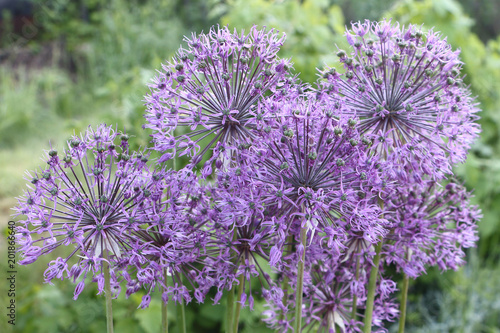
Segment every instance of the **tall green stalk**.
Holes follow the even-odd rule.
[[[179,325],[178,333],[186,333],[185,313],[185,308],[183,298],[182,300],[182,296],[177,307],[177,321]]]
[[[295,322],[294,326],[295,330],[294,332],[299,333],[301,329],[302,309],[303,284],[304,273],[305,259],[306,245],[307,227],[305,226],[301,228],[300,239],[303,247],[303,251],[299,260],[298,266],[297,277],[296,295],[295,314]]]
[[[371,270],[370,274],[366,304],[366,308],[364,322],[364,328],[363,333],[371,333],[372,325],[372,319],[374,303],[375,294],[377,278],[378,278],[379,267],[381,256],[381,252],[383,241],[382,239],[376,246],[375,251],[376,249],[376,254],[373,260],[373,266]]]
[[[402,295],[401,306],[400,311],[399,326],[398,333],[403,333],[405,328],[406,313],[407,303],[407,298],[409,283],[409,278],[407,274],[404,274],[403,282]]]
[[[356,322],[357,316],[357,295],[355,294],[353,298],[352,309],[351,319],[355,320]],[[360,269],[360,260],[359,255],[357,255],[356,264],[356,273],[355,277],[356,281],[359,281]]]
[[[113,319],[112,302],[112,298],[110,280],[110,275],[109,264],[107,260],[108,259],[107,250],[103,250],[105,262],[103,260],[103,267],[105,283],[104,289],[105,293],[106,307],[107,332],[108,333],[113,333]]]
[[[376,255],[373,260],[373,266],[370,273],[367,296],[364,322],[364,326],[363,333],[371,333],[372,325],[372,319],[373,313],[376,284],[378,277],[379,267],[381,256],[381,252],[384,240],[382,238],[377,244],[375,248]],[[378,204],[383,212],[384,206],[384,202],[379,196],[378,200]]]
[[[161,308],[162,314],[162,324],[161,332],[164,333],[168,333],[168,315],[167,304],[162,301],[162,310]]]
[[[228,293],[227,300],[226,299],[227,304],[226,313],[226,333],[233,333],[233,328],[234,308],[234,287],[233,285],[231,289]]]
[[[181,296],[177,306],[177,314],[178,332],[181,333],[186,333],[185,307],[184,302],[184,301],[182,297]],[[183,282],[181,277],[177,274],[175,274],[176,279],[177,277],[178,284],[182,287]]]
[[[233,333],[238,333],[239,325],[239,320],[241,309],[242,304],[241,303],[241,297],[243,293],[244,289],[244,274],[241,274],[239,278],[239,283],[238,290],[236,298],[236,309],[234,314],[233,323]]]
[[[282,282],[283,297],[282,301],[284,306],[285,305],[286,305],[288,301],[288,291],[290,287],[289,284],[289,280],[288,276],[285,275]],[[287,247],[288,247],[287,253],[291,253],[293,249],[293,236],[291,235],[289,236],[288,237],[288,243]],[[285,313],[282,311],[280,314],[280,320],[288,319],[286,318],[285,317]]]
[[[167,304],[162,300],[162,323],[162,327],[161,332],[164,333],[168,333],[168,311]],[[165,289],[167,286],[167,271],[168,270],[164,269],[164,279]]]
[[[399,325],[398,333],[404,333],[406,317],[407,302],[407,298],[409,283],[409,278],[407,274],[403,274],[403,280],[402,295],[400,312]],[[407,256],[408,261],[409,261],[411,257],[411,253],[409,252],[408,251]]]

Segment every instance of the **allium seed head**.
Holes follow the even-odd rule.
[[[424,152],[423,160],[435,167],[449,168],[446,160],[450,159],[452,163],[463,162],[473,140],[479,134],[479,126],[473,122],[478,118],[476,114],[479,110],[468,88],[464,85],[460,71],[462,64],[458,56],[459,51],[453,51],[448,42],[432,30],[421,32],[421,28],[414,25],[401,28],[389,21],[375,22],[354,23],[351,30],[346,33],[347,40],[353,48],[349,55],[340,58],[346,70],[345,75],[327,75],[327,81],[322,84],[323,94],[341,102],[343,114],[357,116],[360,120],[357,126],[362,135],[373,137],[385,137],[384,141],[375,142],[373,149],[386,156],[403,146],[414,146]],[[331,72],[327,67],[325,73]]]
[[[388,228],[392,231],[387,234],[383,250],[387,263],[393,263],[408,275],[415,278],[424,273],[427,267],[438,266],[441,270],[456,269],[465,263],[464,259],[465,255],[464,249],[474,247],[477,240],[477,222],[481,217],[481,213],[478,207],[470,204],[470,195],[463,186],[452,182],[443,187],[434,181],[426,181],[421,184],[411,184],[397,189],[395,194],[387,202],[385,216],[391,224]]]
[[[110,127],[102,125],[95,130],[89,127],[84,135],[73,137],[68,143],[69,148],[63,154],[72,157],[72,164],[53,159],[58,156],[53,149],[48,154],[48,167],[27,175],[27,180],[31,182],[23,197],[19,198],[15,216],[20,216],[18,231],[18,242],[21,254],[20,264],[30,264],[42,255],[49,254],[61,245],[73,248],[67,257],[54,260],[45,275],[47,282],[55,277],[62,278],[64,272],[68,273],[68,261],[73,258],[78,262],[72,267],[77,267],[78,274],[71,276],[74,280],[89,273],[95,277],[103,260],[112,262],[122,256],[128,249],[126,244],[131,238],[128,221],[136,218],[140,220],[144,204],[149,200],[145,194],[151,186],[147,176],[151,173],[140,158],[143,154],[129,153],[128,145],[123,145],[121,154],[131,154],[128,160],[118,160],[118,154],[109,148],[120,134],[116,132]],[[75,292],[75,298],[81,291],[82,283]]]
[[[212,27],[208,34],[193,35],[185,38],[188,48],[181,48],[171,62],[166,64],[150,86],[151,92],[145,99],[147,107],[145,127],[153,130],[153,141],[156,149],[163,152],[171,151],[179,156],[187,154],[193,157],[193,164],[198,163],[204,155],[215,143],[219,142],[235,147],[242,143],[250,142],[253,135],[251,130],[254,126],[248,121],[253,117],[251,111],[265,92],[276,90],[278,83],[282,84],[290,65],[288,61],[278,59],[277,53],[284,40],[284,35],[280,37],[276,30],[259,29],[255,26],[250,29],[248,34],[232,32],[226,27]],[[181,135],[176,129],[185,126],[189,127],[191,132]],[[171,158],[173,154],[165,153],[159,162]],[[205,138],[210,138],[210,142],[204,145],[200,142]]]

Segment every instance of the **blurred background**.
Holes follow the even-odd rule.
[[[239,30],[254,24],[276,28],[288,36],[280,57],[292,57],[295,70],[304,81],[316,81],[316,68],[336,65],[336,45],[345,48],[343,33],[352,20],[391,18],[403,24],[416,23],[442,32],[453,46],[460,49],[467,81],[481,106],[482,135],[464,164],[456,167],[455,172],[475,194],[474,201],[482,208],[484,217],[479,224],[480,240],[476,249],[468,252],[468,264],[458,271],[442,273],[432,268],[419,280],[411,282],[407,332],[500,332],[500,19],[500,2],[496,0],[427,0],[421,1],[367,0],[281,0],[30,0],[0,0],[0,231],[1,311],[0,332],[105,332],[104,299],[97,295],[94,286],[87,287],[76,302],[72,300],[74,285],[65,281],[50,285],[43,283],[43,273],[50,259],[41,259],[34,264],[18,268],[16,293],[17,309],[16,327],[6,324],[5,308],[8,304],[6,277],[7,265],[6,225],[16,201],[25,185],[24,172],[42,166],[41,153],[51,145],[62,149],[70,134],[82,132],[87,126],[102,123],[117,125],[135,137],[136,146],[148,146],[148,132],[142,130],[144,106],[143,97],[148,91],[147,84],[160,64],[171,58],[182,42],[183,35],[208,30],[214,24],[228,25]],[[157,294],[148,310],[136,310],[141,298],[140,293],[127,300],[122,296],[114,303],[115,328],[117,332],[158,333],[160,321],[160,300]],[[188,332],[220,332],[223,328],[224,299],[219,305],[191,304],[187,309]],[[241,332],[271,332],[258,319],[265,306],[257,300],[254,312],[243,309]],[[171,330],[176,333],[175,317],[171,315]]]

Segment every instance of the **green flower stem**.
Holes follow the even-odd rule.
[[[108,333],[113,333],[113,319],[112,302],[112,298],[110,280],[110,275],[109,264],[107,260],[108,258],[107,254],[104,254],[104,259],[107,261],[103,261],[103,267],[105,283],[104,289],[105,293],[106,307],[107,332]],[[102,251],[105,253],[108,251]]]
[[[164,333],[168,333],[168,311],[167,304],[163,302],[163,298],[161,302],[162,304],[162,311],[161,309],[162,315],[162,327],[161,332]],[[167,272],[165,268],[164,271],[164,275],[165,279],[164,283],[165,285],[165,289],[167,286]]]
[[[226,318],[226,333],[233,333],[233,328],[234,308],[234,287],[233,285],[231,289],[228,293],[227,299]]]
[[[185,313],[185,308],[183,299],[181,298],[178,305],[177,306],[177,321],[179,325],[178,333],[186,333]]]
[[[289,280],[287,276],[286,275],[283,279],[282,283],[283,297],[282,301],[284,306],[286,306],[288,299]],[[281,311],[280,316],[280,320],[284,320],[285,319],[285,315],[283,311]]]
[[[409,278],[407,274],[403,274],[403,280],[402,295],[400,312],[399,325],[398,333],[404,333],[406,317],[407,302],[407,298],[409,283]],[[407,256],[408,260],[410,260],[411,253],[408,253]]]
[[[300,259],[298,264],[297,279],[296,293],[295,316],[295,321],[294,328],[295,328],[294,332],[299,333],[301,330],[302,306],[303,286],[304,270],[305,260],[306,244],[307,228],[305,225],[301,230],[300,236],[301,240],[301,243],[303,247],[303,252]]]
[[[239,278],[239,283],[237,295],[236,300],[236,309],[234,314],[233,323],[233,333],[237,333],[239,328],[239,320],[241,309],[242,304],[241,303],[241,298],[244,288],[244,274],[241,274]]]
[[[282,282],[283,297],[282,301],[284,306],[285,305],[286,305],[288,301],[288,291],[290,287],[289,284],[289,280],[287,276],[285,275]],[[289,235],[291,236],[288,236],[288,243],[287,247],[288,247],[287,253],[291,253],[293,249],[293,236]],[[286,319],[285,316],[284,312],[280,312],[280,320],[282,320]]]
[[[168,333],[168,315],[167,304],[165,304],[162,300],[162,329],[162,333]]]
[[[409,278],[407,274],[404,274],[403,282],[402,295],[401,306],[400,311],[399,326],[398,333],[403,333],[405,328],[406,313],[407,301],[407,297],[409,282]]]
[[[357,295],[355,294],[353,298],[352,311],[351,319],[355,320],[357,319]],[[359,280],[360,270],[360,259],[358,254],[356,261],[356,271],[355,276],[357,282]]]
[[[185,307],[183,298],[181,297],[177,305],[177,313],[178,332],[181,333],[186,333],[186,328],[185,311]],[[181,277],[177,274],[175,274],[177,281],[182,288],[182,286],[183,282]]]
[[[376,284],[378,276],[380,260],[381,258],[381,252],[383,241],[382,239],[376,246],[375,251],[376,249],[376,254],[373,260],[373,266],[370,273],[369,281],[367,298],[366,303],[366,308],[364,322],[364,328],[363,333],[371,333],[372,325],[372,319],[374,303],[375,295]]]

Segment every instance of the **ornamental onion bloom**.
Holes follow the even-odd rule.
[[[382,251],[386,262],[395,264],[397,268],[409,276],[415,278],[425,273],[427,267],[437,266],[442,270],[452,269],[456,270],[465,263],[464,259],[465,255],[464,249],[473,247],[478,239],[476,222],[481,218],[481,213],[478,207],[470,204],[470,195],[463,186],[452,182],[442,186],[434,181],[427,181],[422,184],[411,184],[397,189],[392,197],[388,198],[386,218],[391,222],[390,231],[386,236]]]
[[[131,239],[130,227],[143,210],[143,205],[148,201],[152,194],[148,177],[150,173],[146,165],[148,155],[128,152],[128,136],[115,131],[110,127],[101,124],[96,130],[89,128],[84,135],[74,137],[67,142],[69,147],[61,155],[52,148],[47,155],[47,167],[28,174],[27,180],[31,183],[22,197],[18,198],[19,203],[16,208],[16,216],[22,217],[17,228],[19,249],[21,254],[20,264],[31,264],[41,256],[50,253],[60,246],[69,246],[71,252],[65,257],[59,257],[51,262],[45,273],[45,279],[48,283],[55,277],[63,279],[65,275],[75,281],[80,278],[84,279],[88,274],[96,280],[101,292],[104,286],[104,278],[101,271],[102,261],[114,262],[128,251],[128,243]],[[75,292],[75,299],[83,288],[84,283],[80,281]],[[71,258],[77,261],[70,269],[69,265]]]
[[[247,34],[231,33],[227,27],[212,27],[208,34],[193,34],[190,38],[186,37],[187,49],[181,48],[171,62],[163,66],[163,70],[158,73],[150,87],[151,93],[145,97],[147,108],[145,116],[147,123],[144,127],[154,130],[152,136],[155,149],[164,153],[159,162],[167,160],[175,156],[190,155],[193,159],[194,164],[198,163],[207,151],[217,142],[233,146],[250,141],[253,136],[249,121],[252,117],[251,110],[263,95],[287,83],[283,81],[290,65],[287,60],[280,60],[276,55],[286,36],[279,36],[276,30],[259,29],[254,25]],[[187,131],[181,127],[190,127]],[[204,138],[211,141],[205,143]]]
[[[142,286],[146,291],[147,296],[157,288],[162,289],[162,299],[166,304],[170,299],[176,302],[183,300],[188,303],[193,299],[189,288],[183,284],[183,280],[188,282],[190,287],[194,288],[194,294],[198,302],[203,302],[205,294],[212,285],[207,275],[203,258],[211,253],[214,242],[203,226],[207,225],[211,219],[211,199],[207,197],[208,187],[200,184],[195,174],[188,170],[183,169],[177,172],[157,173],[153,177],[156,181],[156,188],[160,195],[145,208],[141,217],[139,228],[131,232],[134,242],[129,249],[127,261],[121,264],[127,267],[123,277],[127,282],[127,296],[138,291]],[[146,298],[141,307],[145,308],[149,305]]]
[[[218,281],[225,281],[225,288],[234,288],[235,284],[243,283],[241,299],[236,300],[245,305],[247,300],[251,310],[253,307],[253,290],[257,289],[252,285],[252,278],[257,278],[260,283],[260,290],[267,289],[274,285],[268,273],[270,267],[276,267],[280,262],[286,238],[285,232],[286,228],[285,217],[279,215],[275,205],[265,205],[261,196],[263,192],[258,188],[253,188],[240,169],[236,169],[218,173],[218,185],[214,190],[214,197],[219,213],[215,219],[216,230],[224,230],[224,235],[218,234],[211,237],[217,239],[227,265],[223,270],[217,269],[216,275]]]
[[[366,224],[376,220],[378,209],[369,203],[381,185],[374,167],[375,158],[370,159],[365,155],[366,149],[355,128],[356,120],[340,118],[331,109],[330,104],[310,99],[302,99],[283,104],[277,114],[273,109],[264,110],[261,138],[242,153],[241,171],[253,185],[249,188],[257,188],[264,193],[261,197],[265,205],[276,205],[283,216],[289,217],[289,222],[296,218],[301,219],[312,232],[328,232],[333,237],[334,233],[342,237],[345,225],[362,231],[367,239],[372,242],[384,232],[382,227],[368,228]]]
[[[337,54],[344,65],[345,73],[340,75],[334,68],[328,68],[322,73],[326,81],[322,83],[323,94],[334,99],[342,113],[360,118],[358,128],[362,134],[376,139],[374,147],[384,157],[403,147],[412,154],[417,149],[425,155],[420,161],[449,172],[449,157],[452,163],[463,162],[473,139],[477,137],[480,130],[478,124],[473,123],[477,118],[478,107],[468,88],[464,85],[458,50],[454,51],[444,38],[432,30],[425,32],[415,25],[400,28],[398,24],[393,24],[389,21],[373,22],[367,21],[352,24],[352,29],[346,33],[347,40],[352,48],[351,52],[339,50]],[[397,153],[405,156],[404,149]]]

